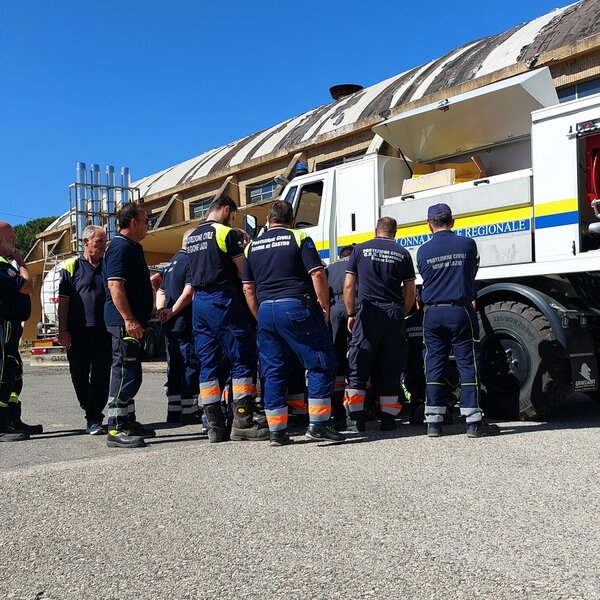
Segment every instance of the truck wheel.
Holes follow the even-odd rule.
[[[516,301],[505,301],[486,305],[480,315],[481,354],[480,358],[481,372],[482,407],[488,415],[503,418],[520,418],[524,420],[545,419],[562,405],[570,389],[570,363],[558,356],[550,323],[537,309]]]
[[[144,348],[145,358],[149,360],[155,358],[157,351],[157,342],[155,333],[152,329],[148,328],[146,331],[144,338]]]

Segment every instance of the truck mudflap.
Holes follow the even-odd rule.
[[[598,390],[598,366],[595,354],[593,352],[589,353],[581,353],[571,354],[570,357],[572,376],[572,384],[571,391],[578,392],[589,392]]]

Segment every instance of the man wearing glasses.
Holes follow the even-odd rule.
[[[107,329],[112,337],[112,364],[108,411],[108,427],[107,446],[132,448],[145,446],[144,438],[155,437],[155,432],[142,426],[136,419],[134,398],[142,383],[142,372],[143,338],[146,325],[151,316],[153,305],[153,295],[149,272],[140,242],[146,237],[148,229],[148,219],[144,210],[135,202],[122,207],[116,215],[120,231],[109,245],[104,258],[104,282],[106,290],[106,301],[104,309],[104,318]]]

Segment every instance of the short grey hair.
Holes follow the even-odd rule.
[[[102,231],[106,233],[105,229],[98,225],[89,224],[91,225],[86,226],[82,233],[82,240],[85,239],[91,240],[94,238],[96,231]]]

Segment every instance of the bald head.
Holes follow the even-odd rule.
[[[8,223],[0,220],[0,255],[6,256],[10,256],[14,250],[14,244],[15,240],[14,231],[13,227]]]

